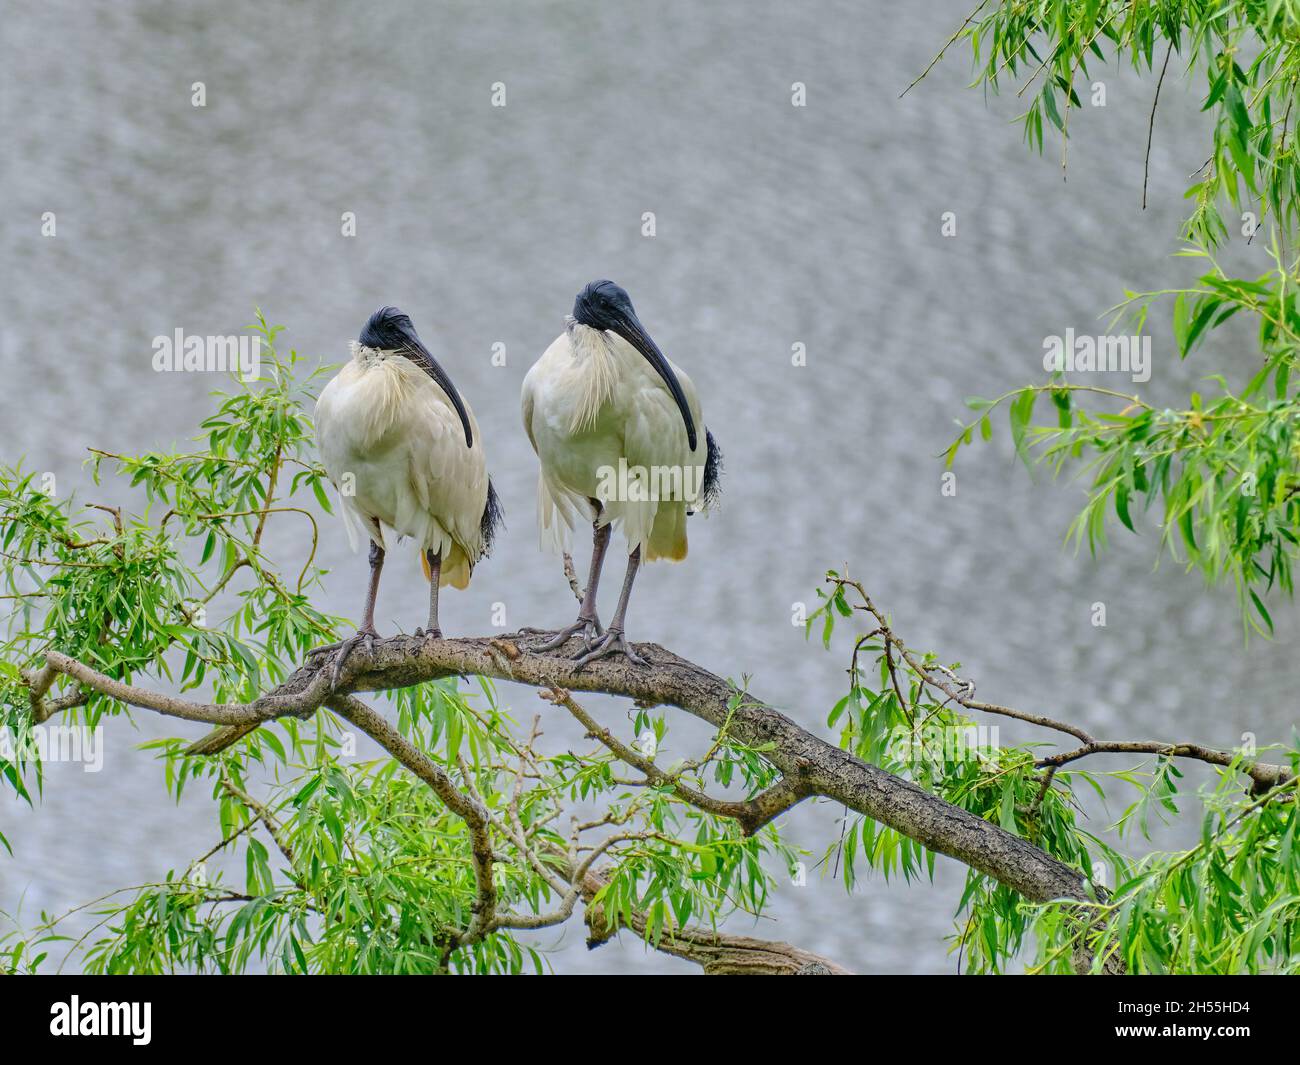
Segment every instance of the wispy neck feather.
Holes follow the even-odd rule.
[[[391,352],[381,350],[366,346],[355,340],[350,342],[350,352],[354,361],[366,367],[372,366],[384,360]]]
[[[370,347],[354,341],[351,345],[352,363],[344,369],[352,396],[349,414],[355,433],[370,446],[387,435],[410,408],[411,399],[433,384],[430,379],[410,361],[394,352]]]
[[[601,407],[613,397],[617,379],[616,361],[608,338],[603,331],[581,324],[570,316],[566,323],[572,353],[581,370],[581,392],[575,409],[570,432],[579,432],[594,425]]]

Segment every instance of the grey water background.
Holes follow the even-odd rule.
[[[1204,161],[1209,130],[1174,63],[1156,124],[1149,210],[1141,211],[1142,160],[1153,82],[1097,64],[1107,104],[1074,113],[1067,183],[1054,146],[1041,158],[1027,151],[1012,120],[1018,101],[969,90],[969,56],[960,46],[903,100],[897,97],[969,11],[970,3],[367,3],[4,3],[2,274],[0,456],[57,475],[59,491],[104,500],[81,467],[88,444],[123,451],[186,446],[219,382],[203,375],[154,373],[150,343],[155,334],[236,332],[260,305],[301,353],[338,362],[369,312],[386,301],[405,308],[476,410],[509,531],[467,592],[442,597],[446,632],[489,632],[491,604],[505,603],[510,627],[568,621],[574,606],[555,562],[538,552],[534,527],[535,460],[518,423],[521,376],[556,334],[579,286],[598,275],[620,280],[663,349],[692,374],[727,462],[723,512],[692,527],[688,562],[644,570],[631,606],[631,636],[659,641],[726,675],[752,674],[752,688],[816,731],[844,687],[845,644],[826,654],[791,622],[831,565],[860,577],[911,645],[960,661],[983,697],[1073,720],[1105,736],[1237,744],[1245,731],[1274,742],[1295,724],[1294,608],[1277,604],[1278,639],[1244,644],[1235,599],[1167,560],[1155,569],[1158,528],[1120,535],[1098,561],[1062,550],[1062,536],[1083,498],[1079,484],[1032,480],[1011,456],[1005,429],[958,460],[956,496],[941,495],[939,459],[968,397],[1039,379],[1045,335],[1106,330],[1100,314],[1124,293],[1188,280],[1195,264],[1173,258],[1188,174]],[[199,789],[174,806],[143,739],[201,730],[140,715],[110,723],[104,772],[53,764],[36,811],[4,799],[0,819],[16,855],[0,855],[0,909],[31,920],[183,866],[217,839],[214,811]],[[866,877],[853,894],[815,868],[802,888],[779,879],[770,918],[728,927],[797,943],[866,973],[954,971],[946,946],[963,870],[941,859],[934,887]],[[1160,312],[1153,314],[1154,373],[1144,395],[1179,404],[1201,374],[1224,368],[1238,381],[1252,370],[1248,333],[1215,336],[1205,353],[1180,364]],[[560,971],[694,971],[626,939],[588,953],[578,924],[534,937]],[[356,617],[366,570],[335,522],[325,523],[321,558],[331,569],[321,606]],[[425,588],[409,551],[387,567],[378,617],[385,633],[422,621]],[[833,804],[806,804],[784,821],[790,840],[820,856],[839,831]],[[703,731],[673,719],[666,758],[696,751]],[[1236,240],[1227,256],[1249,274],[1266,268],[1265,247]],[[296,558],[302,529],[274,525],[273,550]],[[594,700],[602,719],[631,732],[625,704]],[[502,689],[524,719],[541,709],[531,691]],[[1160,840],[1186,844],[1200,823],[1194,811]],[[605,589],[613,601],[622,561],[612,554]],[[56,212],[57,237],[40,236],[43,212]],[[790,106],[794,81],[807,84],[807,107]],[[192,82],[206,83],[207,107],[191,106]],[[505,83],[507,107],[491,107],[492,83]],[[346,211],[356,212],[356,238],[339,232]],[[806,344],[807,366],[791,365],[792,344]],[[1095,602],[1107,604],[1106,627],[1090,623]],[[645,211],[656,214],[656,236],[641,235]],[[1095,380],[1130,390],[1122,374]],[[940,235],[950,210],[958,233]]]

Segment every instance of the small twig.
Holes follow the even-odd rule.
[[[1170,59],[1173,47],[1173,42],[1171,38],[1168,45],[1165,57],[1157,83],[1150,113],[1144,165],[1142,201],[1142,209],[1145,210],[1147,205],[1147,191],[1149,175],[1149,166],[1153,137],[1154,124],[1160,92]]]
[[[950,37],[922,72],[899,94],[899,99],[907,95],[910,90],[928,75],[931,70],[938,64],[948,49],[961,35],[964,30],[987,4],[989,0],[981,0],[980,4],[969,14],[958,28]]]
[[[563,555],[563,571],[570,587],[576,599],[581,603],[583,599],[583,590],[578,581],[577,575],[572,557],[567,551]]]
[[[1076,749],[1039,759],[1035,765],[1054,769],[1095,754],[1116,753],[1136,753],[1153,754],[1168,758],[1179,757],[1191,759],[1226,768],[1234,765],[1254,781],[1257,792],[1289,783],[1293,776],[1289,769],[1276,764],[1245,760],[1236,752],[1225,751],[1194,744],[1163,743],[1156,741],[1111,741],[1093,740]]]
[[[300,594],[303,584],[317,552],[319,536],[319,528],[314,516],[307,509],[291,506],[277,506],[222,513],[202,513],[195,515],[196,520],[214,521],[222,519],[258,515],[260,516],[253,543],[255,549],[259,541],[267,515],[274,513],[297,513],[307,517],[312,527],[312,538],[310,550],[297,582],[297,590]]]
[[[1149,753],[1193,759],[1224,767],[1232,766],[1240,760],[1236,753],[1192,744],[1176,744],[1151,741],[1100,741],[1081,727],[1048,717],[972,698],[975,685],[960,680],[948,667],[921,662],[893,632],[883,614],[875,605],[859,582],[836,576],[831,582],[854,590],[863,601],[859,608],[871,614],[879,627],[870,635],[881,635],[887,649],[891,644],[917,677],[966,709],[1011,718],[1070,735],[1081,741],[1081,746],[1068,752],[1039,759],[1038,767],[1060,766],[1094,753]],[[1279,786],[1293,778],[1290,770],[1280,765],[1254,761],[1241,761],[1239,769],[1254,780],[1257,789]]]
[[[770,821],[805,798],[806,794],[798,784],[786,778],[746,802],[716,799],[684,784],[678,774],[665,772],[652,760],[621,741],[607,728],[602,726],[563,687],[540,690],[538,695],[546,701],[565,708],[592,736],[624,762],[646,775],[647,782],[668,787],[685,802],[712,815],[737,820],[746,836],[751,836]]]
[[[223,774],[221,781],[223,789],[229,794],[251,810],[255,816],[255,822],[259,821],[264,825],[275,844],[292,868],[296,865],[296,860],[290,844],[283,836],[282,826],[268,808],[234,783],[229,777]]]

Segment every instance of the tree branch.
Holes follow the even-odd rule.
[[[181,718],[237,727],[285,716],[305,718],[326,704],[387,745],[405,766],[462,805],[465,801],[442,771],[374,712],[347,693],[407,687],[446,677],[479,675],[528,685],[625,696],[647,705],[665,704],[678,707],[758,749],[802,797],[823,796],[893,828],[929,848],[983,872],[1037,903],[1063,898],[1092,901],[1092,889],[1084,874],[1021,838],[811,734],[776,709],[733,687],[728,681],[652,643],[637,648],[652,664],[643,668],[619,659],[601,659],[580,668],[566,655],[578,651],[578,639],[548,655],[528,650],[520,637],[508,636],[432,640],[398,635],[353,652],[344,670],[338,694],[330,695],[327,656],[302,666],[274,691],[247,705],[195,703],[122,684],[60,654],[48,653],[47,664],[114,699]],[[195,746],[212,749],[211,737]]]
[[[461,934],[458,946],[478,941],[492,928],[496,917],[497,891],[493,876],[494,858],[489,830],[490,818],[487,810],[477,798],[462,793],[444,770],[403,736],[378,713],[360,700],[350,695],[334,694],[325,701],[328,706],[376,741],[404,766],[431,788],[448,808],[465,822],[470,835],[471,855],[477,887],[477,896],[471,908],[473,915],[468,928]]]
[[[1111,741],[1093,740],[1073,750],[1039,759],[1036,764],[1042,767],[1056,768],[1090,755],[1101,753],[1138,753],[1155,754],[1165,757],[1183,757],[1227,768],[1238,762],[1238,756],[1233,752],[1184,743],[1174,744],[1155,741]],[[1253,761],[1242,761],[1236,767],[1254,781],[1254,793],[1259,794],[1287,783],[1294,777],[1290,770],[1278,764]]]
[[[878,635],[885,644],[887,660],[893,677],[893,660],[889,648],[894,648],[918,678],[957,705],[973,711],[1011,718],[1070,735],[1082,742],[1080,747],[1063,753],[1038,759],[1036,766],[1054,770],[1068,763],[1096,753],[1146,753],[1197,760],[1226,768],[1237,764],[1238,770],[1252,779],[1256,793],[1287,783],[1294,775],[1289,769],[1278,764],[1241,759],[1237,753],[1194,744],[1153,741],[1099,741],[1083,728],[1045,716],[974,699],[975,684],[962,680],[945,667],[918,658],[893,632],[884,613],[877,607],[859,582],[837,576],[832,583],[855,590],[863,602],[855,608],[871,614],[878,627],[858,640],[858,645]],[[894,684],[902,709],[908,710],[895,676]],[[852,668],[856,672],[857,650],[856,646]]]
[[[609,729],[599,724],[564,688],[544,689],[540,694],[543,699],[565,708],[582,724],[592,738],[596,739],[624,762],[645,774],[645,783],[669,786],[684,801],[708,813],[737,821],[746,835],[751,835],[807,796],[798,781],[784,777],[776,784],[749,800],[735,801],[716,799],[686,785],[680,779],[680,774],[671,774],[661,769],[654,761],[617,739]]]
[[[457,947],[476,942],[495,930],[541,928],[568,920],[579,897],[587,906],[587,926],[604,930],[602,942],[618,930],[593,901],[607,875],[594,869],[594,863],[619,841],[641,837],[635,833],[610,834],[577,863],[557,850],[547,851],[553,862],[547,871],[563,878],[570,886],[559,910],[552,914],[517,915],[497,914],[497,894],[492,875],[493,856],[489,828],[495,825],[538,867],[544,867],[516,821],[514,833],[495,821],[465,774],[469,796],[459,791],[444,770],[406,740],[383,717],[354,696],[329,697],[327,705],[371,737],[427,785],[468,827],[478,892],[470,925],[456,940]],[[645,916],[635,910],[627,927],[658,950],[701,964],[706,974],[848,974],[848,970],[823,957],[782,942],[723,934],[694,927],[667,930],[657,939],[648,934]],[[241,792],[238,796],[264,820],[275,837],[277,827],[266,809]]]

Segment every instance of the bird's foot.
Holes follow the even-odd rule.
[[[365,642],[367,654],[373,652],[373,642],[380,636],[374,628],[362,628],[352,636],[336,644],[315,649],[312,654],[328,651],[337,651],[331,670],[331,691],[337,691],[341,680],[343,667],[358,644]]]
[[[347,640],[340,640],[332,643],[310,649],[307,653],[307,660],[313,660],[319,656],[330,654],[340,649]]]
[[[594,616],[590,618],[580,617],[573,623],[558,630],[520,630],[536,632],[542,635],[550,635],[554,632],[550,639],[534,645],[529,649],[535,652],[552,651],[562,646],[572,637],[576,635],[581,636],[586,647],[590,650],[594,639],[603,636],[604,632],[598,619]]]
[[[443,635],[439,627],[433,627],[426,630],[421,627],[417,627],[413,634],[417,639],[442,639]]]
[[[599,641],[586,652],[575,659],[575,665],[580,668],[599,658],[614,654],[622,654],[633,664],[645,666],[650,665],[649,661],[634,651],[632,647],[625,638],[623,630],[611,627]]]

